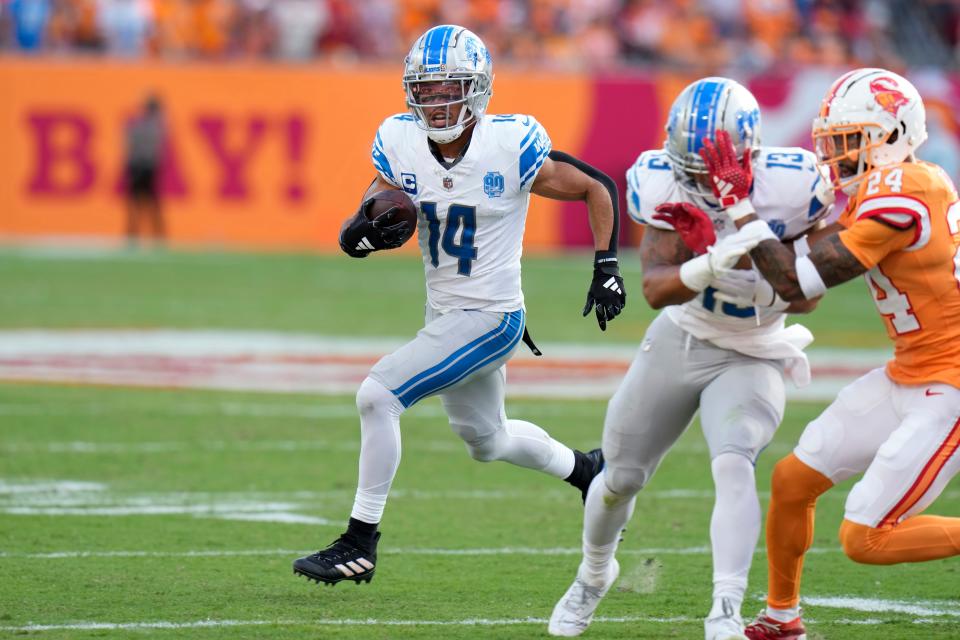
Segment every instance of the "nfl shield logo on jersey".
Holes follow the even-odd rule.
[[[491,171],[486,174],[483,179],[484,191],[489,198],[493,198],[500,197],[504,190],[504,177],[498,172]]]
[[[444,189],[449,190],[453,189],[453,182],[452,177],[446,176],[442,178],[442,184]]]

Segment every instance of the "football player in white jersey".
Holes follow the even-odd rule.
[[[427,298],[425,326],[412,341],[378,361],[356,393],[362,431],[358,487],[347,531],[327,548],[294,562],[294,573],[331,585],[342,580],[369,581],[375,572],[379,524],[400,457],[399,415],[421,399],[439,394],[453,430],[463,439],[472,458],[482,461],[501,460],[556,476],[580,489],[582,497],[602,464],[600,449],[585,454],[562,445],[533,423],[506,418],[504,406],[505,365],[525,336],[525,316],[520,274],[521,247],[530,192],[555,199],[585,201],[595,241],[594,273],[583,314],[594,308],[601,329],[622,310],[626,300],[616,256],[617,198],[615,183],[601,172],[565,154],[551,151],[551,140],[536,119],[528,115],[486,115],[493,77],[490,54],[477,35],[459,26],[445,25],[432,28],[415,42],[405,62],[404,84],[409,112],[386,118],[376,134],[371,157],[378,175],[367,190],[360,209],[341,231],[341,247],[352,257],[364,257],[373,250],[397,246],[412,231],[389,210],[370,222],[365,214],[372,194],[388,189],[402,189],[418,207],[418,236],[426,274]]]
[[[785,313],[810,311],[816,303],[788,304],[778,298],[742,255],[760,241],[768,227],[783,239],[799,238],[828,214],[832,201],[813,154],[800,148],[760,147],[760,114],[757,102],[747,89],[730,79],[711,77],[690,84],[676,99],[669,114],[664,149],[643,152],[627,174],[630,217],[646,226],[641,248],[644,295],[651,306],[663,310],[651,324],[636,357],[607,409],[602,446],[607,465],[590,486],[584,514],[583,557],[575,581],[557,604],[548,625],[551,635],[577,636],[587,628],[598,603],[616,579],[619,569],[614,555],[621,532],[632,514],[636,494],[650,479],[665,454],[684,431],[698,409],[711,460],[716,497],[710,527],[714,567],[714,601],[705,623],[706,640],[745,639],[740,610],[761,521],[753,467],[758,455],[770,441],[782,417],[785,401],[785,376],[805,385],[810,371],[803,349],[813,338],[802,325],[784,326]],[[762,220],[753,235],[738,235],[715,199],[700,149],[720,131],[729,132],[739,154],[751,157],[754,176],[750,198]],[[689,219],[688,212],[712,219],[705,227],[713,237],[693,237],[696,229],[679,223]]]

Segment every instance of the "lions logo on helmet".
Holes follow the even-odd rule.
[[[671,108],[666,128],[667,137],[664,146],[679,186],[692,195],[712,200],[713,194],[706,167],[700,155],[704,137],[714,139],[717,132],[723,130],[729,132],[739,158],[748,147],[755,151],[759,149],[761,123],[759,106],[753,95],[742,85],[730,79],[719,77],[708,77],[688,85],[675,100]]]
[[[900,163],[913,156],[914,152],[927,138],[924,104],[917,90],[909,81],[895,73],[880,68],[864,68],[852,71],[842,76],[832,85],[822,103],[819,117],[815,119],[813,126],[814,143],[819,163],[829,169],[833,187],[842,190],[849,195],[856,193],[860,180],[872,169]]]
[[[454,25],[443,25],[432,28],[417,39],[405,60],[403,83],[407,97],[407,104],[418,127],[426,131],[429,138],[440,145],[455,141],[471,123],[484,115],[492,93],[493,72],[490,53],[480,38],[465,28]],[[424,110],[427,107],[446,107],[446,118],[439,117],[432,125]],[[433,85],[429,98],[425,88],[427,84]]]

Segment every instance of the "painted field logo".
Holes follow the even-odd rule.
[[[491,171],[485,175],[483,181],[484,191],[489,198],[500,197],[504,191],[504,177],[498,172]]]

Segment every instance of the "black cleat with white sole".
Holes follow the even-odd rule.
[[[293,564],[294,575],[300,575],[317,582],[332,585],[344,580],[351,580],[358,584],[371,581],[375,572],[377,544],[381,533],[377,532],[368,543],[364,543],[358,538],[348,533],[343,534],[326,548],[315,553],[295,560]]]

